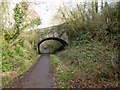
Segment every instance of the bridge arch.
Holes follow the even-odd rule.
[[[63,46],[59,49],[64,49],[64,47],[68,46],[68,44],[65,40],[55,37],[48,37],[50,38],[46,38],[42,40],[38,43],[38,53],[41,54],[40,48],[40,44],[41,44],[45,41],[50,40],[54,40],[60,42],[62,45]]]

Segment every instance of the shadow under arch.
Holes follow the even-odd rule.
[[[43,54],[40,50],[40,43],[41,45],[44,41],[51,40],[55,40],[61,43],[62,45],[58,50],[57,48],[56,52],[64,49],[64,47],[68,46],[68,43],[65,41],[59,38],[55,37],[48,37],[50,38],[46,38],[42,40],[38,43],[38,52],[39,54]]]

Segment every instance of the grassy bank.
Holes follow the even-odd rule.
[[[84,39],[83,41],[76,41],[72,47],[68,47],[65,51],[60,52],[57,56],[58,57],[52,56],[51,57],[51,63],[53,64],[54,72],[53,70],[53,75],[55,78],[55,82],[57,87],[64,88],[100,88],[104,88],[118,87],[119,80],[118,78],[118,74],[119,70],[118,66],[115,62],[119,61],[118,60],[118,55],[117,51],[114,50],[114,48],[110,48],[110,46],[106,46],[101,43],[100,42],[91,40],[92,41],[87,41],[87,43]],[[76,48],[76,42],[79,42],[79,44]]]
[[[111,3],[105,2],[101,2],[101,6],[98,6],[98,0],[96,0],[96,1],[80,3],[81,4],[76,5],[76,7],[72,9],[65,6],[62,9],[61,7],[56,15],[60,17],[58,18],[65,22],[63,25],[63,29],[66,33],[68,37],[69,45],[69,47],[65,49],[67,50],[61,52],[57,54],[57,58],[53,56],[50,58],[55,60],[53,61],[59,61],[59,62],[54,69],[53,73],[56,78],[55,80],[58,87],[62,87],[64,88],[68,87],[77,88],[106,88],[118,87],[120,74],[119,62],[120,64],[119,55],[119,49],[120,45],[119,41],[120,37],[120,31],[119,27],[120,15],[120,2]],[[100,10],[98,9],[101,8]],[[62,29],[61,32],[62,34]],[[54,67],[54,62],[53,65]]]

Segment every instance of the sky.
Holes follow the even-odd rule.
[[[38,27],[41,28],[52,26],[51,24],[51,20],[53,16],[57,11],[57,10],[61,5],[62,7],[63,2],[66,3],[72,3],[83,2],[84,0],[23,0],[25,1],[30,3],[31,4],[30,7],[31,5],[34,11],[35,9],[35,13],[36,11],[40,17],[42,21],[41,20],[42,24]],[[22,0],[12,0],[10,1],[14,2],[12,6],[12,8],[14,8],[16,3],[19,3],[20,1],[24,1]]]
[[[79,2],[89,1],[88,2],[93,1],[91,0],[7,0],[8,1],[12,1],[11,5],[12,3],[11,7],[14,8],[16,3],[19,3],[21,1],[25,1],[30,3],[32,7],[30,8],[34,8],[32,9],[36,11],[35,12],[41,17],[42,21],[41,20],[42,24],[38,27],[40,28],[44,28],[46,27],[53,26],[51,24],[51,20],[53,16],[57,11],[57,9],[61,6],[62,6],[63,3],[65,3],[65,5],[69,6],[67,7],[72,7]],[[105,1],[111,2],[120,1],[120,0],[107,0]],[[101,2],[101,0],[97,0],[100,2]],[[3,0],[5,1],[7,1],[5,0]]]

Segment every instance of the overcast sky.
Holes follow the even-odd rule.
[[[8,1],[12,1],[13,3],[12,8],[14,8],[15,4],[20,2],[21,1],[25,1],[30,3],[33,9],[33,11],[34,9],[36,13],[37,12],[39,16],[40,16],[42,20],[42,25],[41,23],[40,27],[46,27],[50,26],[50,23],[53,16],[57,11],[57,9],[61,6],[62,6],[63,1],[65,4],[66,5],[70,7],[74,6],[76,3],[81,2],[88,1],[89,2],[93,0],[6,0]],[[120,1],[120,0],[107,0],[105,1],[111,2]],[[101,0],[97,0],[100,2],[101,2]]]

